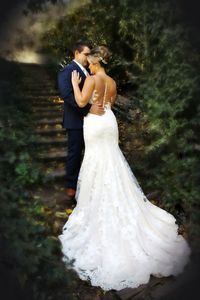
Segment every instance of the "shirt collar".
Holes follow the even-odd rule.
[[[79,63],[74,59],[73,61],[79,66],[85,75],[89,74],[88,73],[86,69]]]

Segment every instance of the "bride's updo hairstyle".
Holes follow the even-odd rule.
[[[94,48],[93,48],[88,56],[88,61],[94,64],[99,62],[101,66],[105,67],[106,64],[107,66],[110,57],[110,53],[108,49],[104,46],[98,46]]]

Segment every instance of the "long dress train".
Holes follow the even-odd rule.
[[[186,240],[177,232],[178,228],[173,215],[153,204],[147,199],[138,183],[118,145],[118,127],[116,119],[108,102],[105,108],[106,112],[102,117],[89,113],[84,119],[85,152],[79,176],[76,196],[77,204],[65,225],[59,238],[62,244],[63,260],[76,271],[81,279],[90,281],[93,286],[99,286],[106,291],[112,289],[119,290],[129,286],[133,288],[148,282],[151,274],[158,277],[180,274],[189,260],[191,250]]]

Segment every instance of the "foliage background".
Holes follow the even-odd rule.
[[[200,96],[199,53],[200,43],[190,26],[186,24],[178,2],[171,1],[107,0],[95,0],[91,1],[76,1],[58,21],[52,23],[52,28],[43,34],[42,45],[59,61],[65,59],[67,64],[71,58],[70,50],[73,43],[80,38],[89,39],[94,45],[101,44],[107,45],[113,54],[108,70],[109,74],[117,81],[119,93],[128,97],[131,106],[140,111],[140,116],[127,126],[121,138],[121,146],[126,152],[127,158],[145,193],[155,192],[159,205],[175,215],[179,223],[184,225],[184,233],[195,251],[199,250],[199,187],[200,177],[199,164]],[[4,72],[4,84],[8,84],[1,98],[2,111],[0,136],[1,146],[1,163],[0,174],[2,203],[0,212],[1,248],[6,248],[6,257],[12,258],[11,269],[14,274],[18,274],[20,285],[34,291],[34,299],[64,299],[68,292],[72,300],[73,298],[70,288],[75,284],[72,274],[64,269],[62,263],[58,263],[60,258],[59,245],[53,236],[53,232],[41,203],[31,198],[28,190],[41,182],[40,173],[34,161],[32,126],[25,126],[30,119],[30,112],[21,96],[17,92],[19,87],[14,84],[16,78],[21,78],[17,66],[10,64],[5,66],[8,76]],[[45,9],[44,1],[29,1],[28,9],[36,11]],[[135,147],[136,141],[142,137],[143,143],[140,154]],[[57,65],[51,66],[56,80]],[[66,279],[68,284],[66,293],[59,287],[66,286]],[[127,151],[125,144],[129,140]]]

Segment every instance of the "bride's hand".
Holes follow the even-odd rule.
[[[72,84],[79,84],[81,82],[81,78],[79,72],[78,73],[75,69],[72,73],[72,78],[71,76]]]

